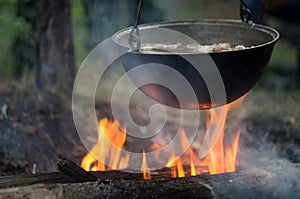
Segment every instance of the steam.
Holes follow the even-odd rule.
[[[238,172],[249,177],[249,180],[244,185],[242,181],[240,187],[237,186],[238,191],[233,192],[232,198],[244,197],[242,198],[254,198],[258,196],[261,198],[300,198],[300,166],[290,161],[287,156],[284,156],[278,144],[273,143],[266,135],[272,136],[277,139],[283,139],[284,136],[281,138],[276,138],[276,133],[271,134],[270,129],[265,128],[264,121],[257,117],[252,113],[253,108],[255,99],[247,97],[245,103],[241,106],[236,114],[239,115],[234,125],[240,125],[242,130],[240,142],[239,164]],[[270,119],[266,122],[274,122],[274,126],[279,126],[283,124],[275,123],[276,119]],[[293,149],[297,150],[298,146],[294,146]],[[289,143],[294,142],[291,139]],[[281,146],[285,144],[281,142]]]

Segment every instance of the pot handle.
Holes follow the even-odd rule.
[[[139,0],[139,2],[135,23],[129,35],[129,44],[132,51],[138,51],[140,47],[139,31],[138,27],[140,16],[140,12],[143,0]],[[251,18],[252,14],[244,0],[240,0],[241,4],[240,5],[240,17],[243,22],[248,23]]]
[[[134,25],[131,31],[130,30],[129,39],[129,44],[132,51],[138,51],[140,48],[140,44],[139,31],[138,26],[140,18],[140,13],[143,0],[139,0],[139,4],[138,6],[137,13]]]
[[[247,5],[244,1],[245,0],[240,0],[241,4],[240,5],[240,17],[242,21],[248,23],[249,20],[251,20],[252,15],[250,10],[249,9]]]

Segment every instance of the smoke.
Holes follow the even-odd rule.
[[[242,128],[240,143],[240,152],[238,156],[239,165],[237,173],[242,175],[244,180],[246,174],[247,183],[240,182],[240,186],[235,186],[236,189],[230,197],[237,198],[241,197],[246,198],[254,198],[258,196],[261,198],[300,198],[300,165],[299,167],[300,148],[296,141],[299,139],[299,131],[293,126],[293,122],[287,121],[282,115],[271,111],[267,111],[263,114],[264,107],[260,107],[259,112],[253,107],[258,106],[257,102],[260,101],[267,104],[266,106],[270,106],[270,101],[267,105],[268,97],[261,98],[261,96],[249,96],[245,101],[245,102],[239,109],[237,115],[240,117],[235,121],[243,121],[239,123]]]

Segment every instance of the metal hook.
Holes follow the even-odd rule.
[[[247,23],[250,19],[251,21],[252,14],[247,5],[243,0],[240,0],[241,4],[240,5],[240,17],[242,21]]]
[[[140,41],[138,25],[140,17],[140,13],[143,0],[140,0],[139,3],[137,11],[136,20],[135,18],[135,23],[131,31],[130,30],[129,39],[129,44],[132,51],[138,51],[140,48]]]

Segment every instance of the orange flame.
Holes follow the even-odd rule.
[[[125,142],[126,138],[126,133],[119,129],[119,126],[116,120],[112,122],[107,119],[101,119],[98,125],[98,137],[97,142],[91,150],[87,154],[83,159],[81,165],[82,168],[88,171],[101,171],[110,170],[123,169],[127,167],[129,159],[129,155],[120,157],[122,148]],[[107,161],[111,167],[106,169],[105,164]]]
[[[145,152],[143,150],[143,158],[142,163],[141,170],[143,173],[143,178],[146,179],[151,179],[151,174],[148,170],[148,166],[147,165]]]
[[[190,143],[183,129],[180,129],[181,147],[189,149],[180,157],[176,157],[172,151],[170,152],[170,156],[165,167],[170,168],[171,178],[189,176],[194,176],[203,173],[217,174],[227,172],[234,172],[236,169],[236,161],[238,150],[240,133],[239,129],[230,143],[224,144],[224,127],[223,125],[220,137],[214,147],[207,156],[203,159],[198,158],[199,151],[195,151],[190,145]],[[126,140],[126,131],[121,130],[117,121],[108,121],[108,119],[103,119],[99,121],[98,130],[98,140],[92,149],[83,157],[81,167],[87,171],[95,171],[118,170],[127,168],[128,164],[130,160],[130,156],[121,152]],[[207,129],[211,124],[216,125],[225,120],[219,116],[214,109],[210,109],[209,112],[207,122]],[[151,179],[151,173],[147,163],[145,152],[143,150],[143,159],[140,167],[143,174],[144,179]],[[242,98],[230,104],[226,105],[226,115],[229,110],[241,104],[244,98]],[[150,148],[152,150],[156,150],[161,147],[158,143],[154,143]],[[109,168],[104,165],[110,165]],[[215,121],[211,121],[213,117]],[[158,159],[159,162],[159,157],[155,157]]]

